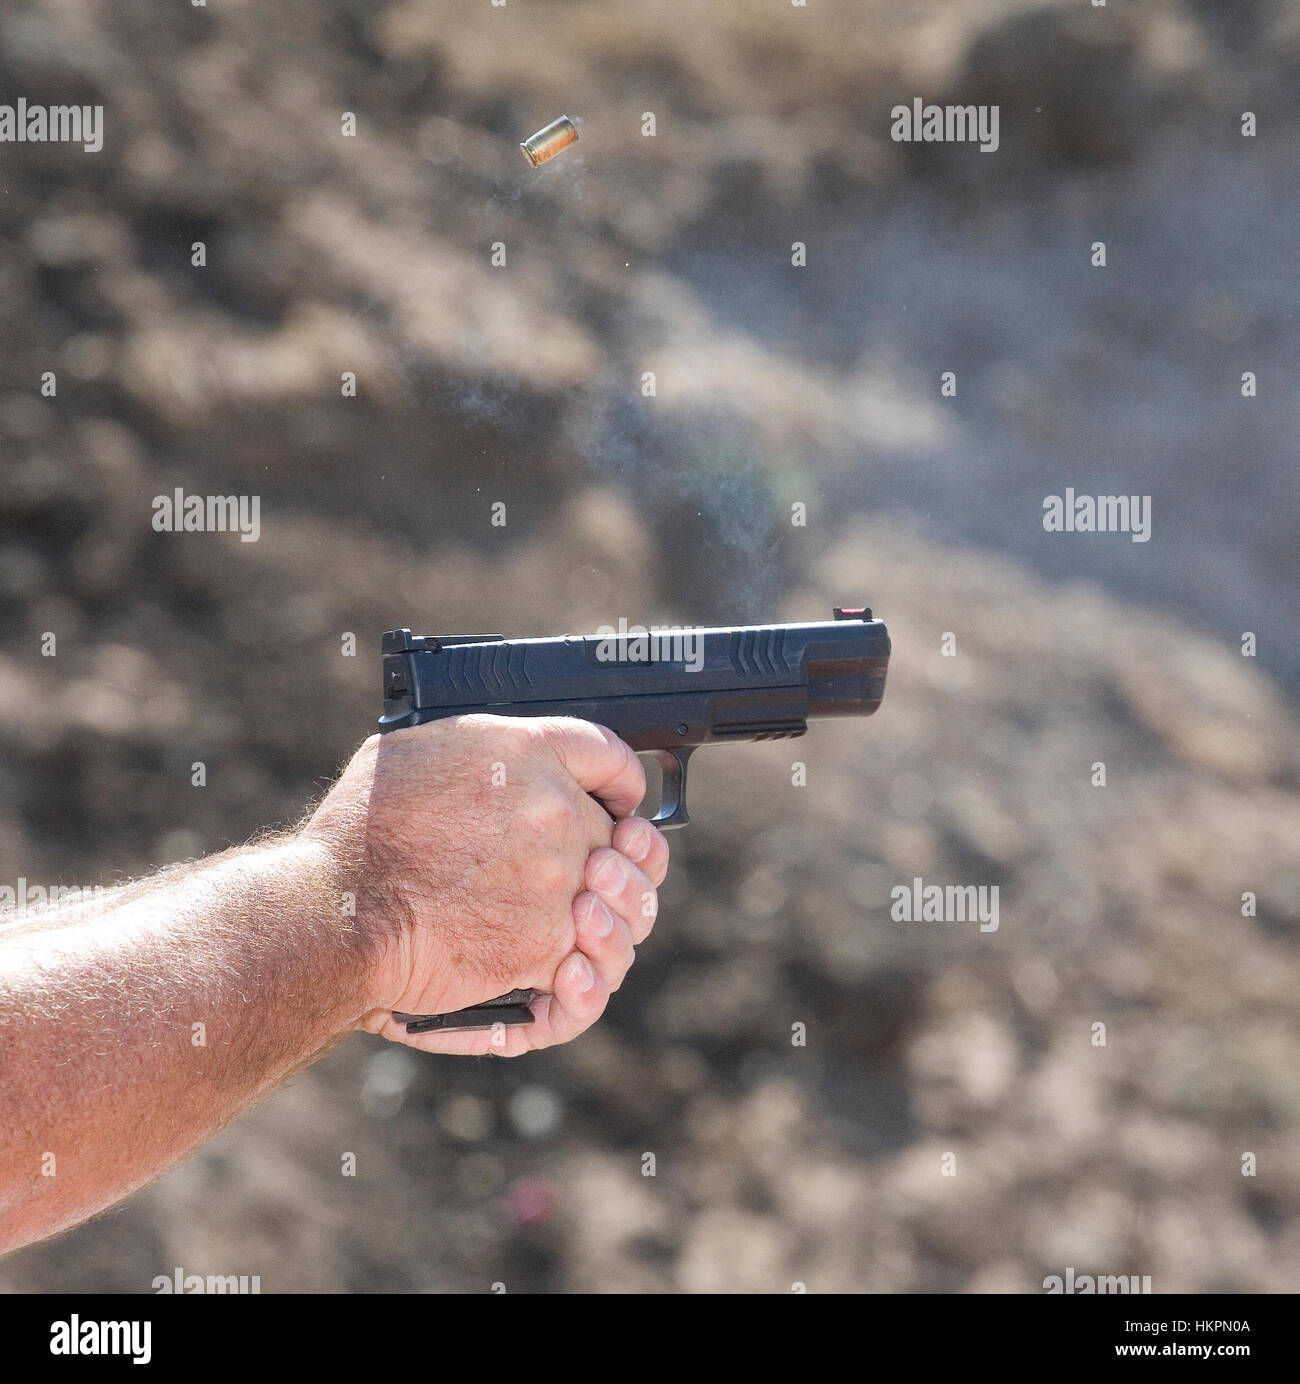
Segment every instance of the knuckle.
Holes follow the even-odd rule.
[[[522,718],[512,723],[512,728],[517,734],[521,742],[533,745],[544,743],[550,739],[555,732],[554,717],[534,717],[532,718]]]
[[[535,720],[521,720],[506,721],[505,738],[512,751],[524,763],[537,760],[547,754],[547,740],[544,725]]]
[[[633,859],[641,859],[648,855],[653,847],[652,829],[646,819],[634,816],[626,819],[619,824],[617,845]]]
[[[666,863],[668,847],[662,833],[647,820],[642,818],[634,818],[635,827],[628,832],[626,844],[640,852],[639,856],[630,855],[643,871],[649,872],[663,867]]]
[[[578,805],[572,796],[556,785],[550,784],[538,792],[531,806],[529,814],[534,826],[549,836],[572,837],[576,832],[578,820]]]
[[[574,901],[575,918],[584,929],[584,933],[593,939],[598,946],[604,940],[601,930],[603,915],[602,910],[609,911],[597,895],[585,889]]]
[[[565,719],[552,716],[530,718],[521,728],[533,750],[539,753],[546,751],[555,752],[557,744],[563,742],[570,733],[571,722]]]
[[[625,857],[617,849],[603,847],[592,852],[589,859],[587,875],[594,891],[606,897],[616,896],[627,888],[631,879],[631,871]]]

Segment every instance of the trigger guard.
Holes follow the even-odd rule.
[[[686,825],[690,820],[685,801],[685,792],[687,765],[695,747],[671,750],[663,749],[651,751],[662,772],[662,786],[659,812],[648,819],[652,824],[662,829],[670,829]]]

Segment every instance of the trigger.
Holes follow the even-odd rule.
[[[686,777],[688,761],[695,747],[668,750],[664,749],[651,751],[662,771],[662,786],[659,812],[649,819],[651,823],[663,829],[685,826],[690,821],[685,802]]]

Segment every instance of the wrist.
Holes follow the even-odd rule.
[[[408,932],[394,915],[398,910],[396,897],[387,908],[372,881],[363,841],[309,822],[298,834],[295,844],[320,884],[319,908],[325,926],[350,958],[356,993],[351,996],[353,1015],[348,1027],[358,1027],[367,1012],[377,1008],[392,1008],[393,998],[404,986],[401,973]]]

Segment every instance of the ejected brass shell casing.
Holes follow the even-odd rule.
[[[562,116],[527,138],[519,147],[533,166],[537,166],[552,158],[578,139],[578,130],[568,116]]]

